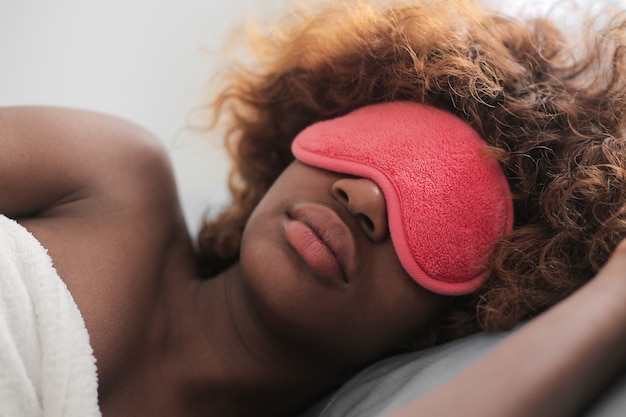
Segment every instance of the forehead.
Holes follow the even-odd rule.
[[[485,142],[468,124],[450,113],[427,105],[404,102],[373,105],[359,109],[343,117],[314,124],[300,133],[293,142],[292,151],[297,159],[310,165],[338,172],[370,178],[378,184],[385,196],[390,231],[394,246],[405,269],[419,284],[433,291],[446,294],[459,294],[474,291],[488,276],[484,266],[488,254],[495,241],[512,228],[512,206],[507,181],[497,163],[487,155]]]

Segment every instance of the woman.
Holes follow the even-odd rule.
[[[256,71],[236,71],[219,96],[215,107],[230,114],[235,170],[232,179],[233,205],[202,230],[198,255],[183,222],[168,161],[150,134],[124,121],[75,110],[40,108],[3,109],[0,115],[0,178],[0,213],[17,220],[47,248],[57,270],[70,291],[84,319],[97,362],[102,415],[288,415],[296,413],[369,362],[407,347],[428,346],[481,330],[508,328],[550,307],[594,276],[625,235],[623,106],[623,22],[617,21],[585,56],[571,61],[555,28],[544,21],[520,23],[468,5],[445,2],[381,8],[366,4],[340,6],[297,18],[279,43],[258,45],[265,58]],[[389,237],[373,238],[363,227],[385,227],[385,201],[375,181],[292,162],[291,140],[307,126],[374,103],[401,100],[428,103],[460,117],[480,133],[500,160],[514,196],[515,228],[494,246],[488,281],[470,295],[452,297],[430,292],[408,279]],[[456,410],[495,415],[565,415],[584,406],[585,400],[623,364],[623,358],[602,359],[607,352],[620,352],[625,342],[623,300],[623,250],[617,250],[612,262],[579,293],[528,326],[482,364],[414,405],[418,411],[448,415]],[[290,254],[287,243],[272,232],[277,207],[304,201],[320,201],[340,212],[371,267],[360,271],[372,282],[350,306],[366,319],[363,326],[355,317],[334,315],[344,302],[313,281],[297,279],[315,276]],[[510,355],[542,347],[544,332],[563,327],[577,311],[585,316],[550,353],[536,358],[538,370],[512,372],[512,381],[491,381],[519,393],[509,402],[496,392],[467,391],[477,374],[511,364]],[[587,392],[550,410],[545,395],[567,396]],[[446,400],[461,390],[479,401],[471,406]],[[382,310],[370,302],[393,296],[397,309]],[[593,389],[574,381],[593,380]],[[593,307],[602,298],[603,311]]]

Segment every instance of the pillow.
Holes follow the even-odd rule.
[[[486,354],[511,332],[480,333],[425,350],[407,353],[389,358],[376,363],[362,371],[336,391],[320,401],[299,417],[382,417],[448,380]],[[626,417],[626,371],[595,400],[591,407],[580,416],[587,417]]]

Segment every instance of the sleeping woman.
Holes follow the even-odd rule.
[[[130,123],[103,115],[68,109],[25,107],[0,109],[0,212],[30,232],[44,246],[84,320],[97,368],[97,403],[102,416],[284,416],[297,414],[371,362],[399,352],[433,346],[477,332],[509,329],[528,320],[527,324],[465,372],[401,410],[396,415],[533,416],[575,415],[625,365],[626,323],[626,233],[626,141],[624,137],[626,19],[618,16],[572,40],[545,19],[515,20],[465,1],[317,2],[293,14],[269,35],[256,35],[251,45],[257,59],[248,66],[231,67],[211,108],[228,130],[227,143],[233,158],[231,205],[203,226],[195,246],[187,232],[168,158],[151,134]]]

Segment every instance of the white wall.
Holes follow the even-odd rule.
[[[112,113],[139,123],[157,134],[170,149],[179,185],[183,207],[191,229],[196,230],[201,213],[209,203],[225,201],[226,197],[225,186],[226,160],[220,151],[188,133],[181,133],[188,115],[201,99],[207,78],[230,29],[248,16],[269,16],[284,8],[288,0],[0,0],[0,105],[43,104],[77,107]],[[519,0],[491,1],[496,6],[513,10],[523,2]],[[609,3],[623,7],[626,0],[588,0],[592,4]],[[538,7],[544,9],[557,0],[530,0]]]
[[[189,112],[197,105],[205,91],[204,85],[231,28],[248,16],[266,16],[286,1],[242,0],[0,0],[0,105],[40,104],[78,107],[115,114],[145,126],[162,139],[171,152],[185,213],[191,229],[196,230],[202,211],[210,202],[226,200],[225,182],[226,159],[217,147],[208,145],[205,140],[184,131]]]

